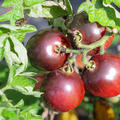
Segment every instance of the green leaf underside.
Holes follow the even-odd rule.
[[[109,4],[113,2],[116,6],[120,7],[120,0],[104,0],[105,4]]]
[[[4,53],[6,61],[9,67],[10,68],[11,68],[13,63],[11,55],[10,44],[8,40],[7,39],[5,46],[5,53]]]
[[[37,73],[33,72],[24,72],[18,75],[23,76],[28,76],[29,77],[37,75]]]
[[[17,33],[21,33],[34,32],[38,29],[35,28],[35,26],[29,25],[19,26],[15,26],[7,24],[0,24],[0,28],[4,28],[5,30],[5,28],[12,31],[13,32]]]
[[[19,42],[16,38],[11,35],[12,36],[10,36],[12,41],[14,45],[14,48],[16,52],[17,53],[19,58],[24,66],[24,71],[27,67],[28,62],[27,51],[21,42]],[[23,72],[22,70],[21,72]],[[24,53],[24,54],[23,55],[23,53]]]
[[[16,87],[14,86],[20,86],[24,88],[24,87],[29,86],[34,87],[35,80],[31,78],[29,78],[25,76],[15,76],[12,82],[12,86]]]
[[[106,26],[111,26],[120,30],[120,18],[117,18],[115,12],[115,10],[113,8],[109,7],[105,7],[102,2],[103,1],[97,0],[92,0],[92,2],[88,2],[87,0],[87,2],[83,2],[80,6],[78,10],[78,14],[79,13],[83,11],[86,11],[87,12],[89,16],[89,20],[92,22],[93,22],[95,21],[100,23],[101,25]]]
[[[55,18],[67,15],[67,12],[60,7],[58,6],[50,6],[52,7],[46,6],[41,7],[44,9],[42,10],[44,14],[45,12],[47,16],[47,12],[48,12],[48,16],[52,18]]]
[[[47,0],[24,0],[24,5],[28,7],[33,6],[33,5],[45,2]]]
[[[12,88],[20,92],[25,95],[32,95],[36,97],[40,98],[41,94],[44,94],[42,92],[38,91],[34,91],[34,87],[36,82],[36,80],[32,78],[24,76],[14,76],[11,86],[12,86]]]
[[[14,31],[12,35],[21,42],[23,41],[26,34],[27,33],[14,33]]]
[[[32,109],[26,109],[22,111],[18,111],[17,109],[13,108],[3,108],[0,115],[2,118],[1,120],[43,120],[41,116],[39,115],[35,115],[34,113],[34,109],[30,108]]]
[[[63,9],[59,6],[55,5],[51,6],[46,6],[37,5],[33,6],[29,14],[30,17],[36,17],[51,18],[55,18],[63,16],[66,16],[67,15],[67,11]]]
[[[37,29],[36,30],[35,26],[29,25],[19,26],[15,26],[8,24],[0,24],[0,29],[2,33],[1,34],[5,33],[9,33],[9,36],[11,34],[13,36],[21,42],[22,42],[26,34],[27,33],[31,32],[35,32]]]
[[[5,0],[2,5],[2,7],[13,7],[13,9],[8,12],[7,13],[0,16],[0,21],[5,21],[10,20],[10,22],[13,26],[17,20],[21,18],[24,18],[23,5],[23,0]]]
[[[41,116],[39,115],[34,115],[33,111],[31,110],[27,111],[29,110],[25,110],[21,112],[20,115],[25,117],[23,118],[26,120],[28,120],[29,117],[29,120],[43,120]]]
[[[4,54],[4,49],[7,37],[7,35],[4,35],[4,34],[0,36],[0,62],[3,58]]]
[[[19,65],[16,69],[16,75],[20,74],[21,73],[25,70],[26,70],[28,64],[28,60],[26,48],[24,47],[22,43],[17,40],[14,36],[10,35],[11,40],[13,45],[11,46],[13,46],[11,50],[11,48],[9,40],[8,39],[5,45],[5,53],[4,53],[6,61],[10,69],[11,69],[12,65],[19,64]],[[12,50],[14,46],[14,51],[12,51]]]

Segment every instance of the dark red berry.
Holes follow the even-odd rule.
[[[87,44],[88,45],[97,41],[101,39],[105,33],[106,31],[106,27],[101,26],[99,23],[95,22],[91,23],[87,23],[80,26],[79,30],[83,33],[85,34],[85,39],[81,41],[83,45],[84,44]]]
[[[45,92],[44,91],[45,98],[46,100],[49,105],[54,109],[58,111],[62,111],[63,112],[71,110],[78,106],[81,102],[84,96],[85,91],[83,82],[80,76],[80,75],[75,72],[71,73],[68,74],[60,70],[55,70],[48,74],[47,79],[46,77]]]
[[[65,62],[67,58],[68,54],[63,53],[59,53],[56,51],[56,47],[60,47],[63,46],[69,47],[69,43],[66,37],[60,32],[56,30],[47,30],[40,32],[35,35],[29,40],[27,45],[28,51],[28,55],[31,62],[33,66],[34,66],[38,68],[42,68],[40,67],[44,68],[44,69],[49,71],[54,70],[62,66]]]
[[[93,69],[87,68],[84,70],[82,77],[84,81],[86,87],[93,95],[103,97],[112,97],[116,96],[120,94],[120,58],[117,56],[113,54],[104,53],[106,54],[102,55],[97,55],[95,56],[90,60],[94,61],[95,69],[93,66]]]

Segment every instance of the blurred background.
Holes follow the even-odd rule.
[[[83,101],[79,106],[79,107],[72,111],[64,113],[56,114],[55,113],[54,120],[120,120],[120,98],[119,96],[117,97],[107,99],[103,99],[98,97],[93,96],[89,93],[86,90],[86,96],[85,96]],[[14,104],[18,102],[21,98],[23,98],[25,102],[25,106],[23,107],[26,107],[30,105],[34,105],[33,106],[40,104],[40,100],[37,99],[32,96],[26,96],[13,90],[5,91],[8,98],[12,100]],[[49,26],[47,21],[45,19],[41,18],[32,18],[25,15],[28,21],[28,24],[35,25],[38,31],[45,28],[49,28],[52,26]],[[5,60],[0,63],[0,88],[3,87],[6,83],[9,71],[7,65],[5,64]],[[114,36],[114,40],[111,46],[106,52],[111,52],[120,56],[120,39],[119,35]],[[86,0],[70,0],[74,10],[75,13],[77,9],[82,2]],[[23,42],[25,46],[30,37],[36,33],[36,32],[28,34],[27,34]],[[28,70],[30,71],[34,71],[39,73],[39,71],[31,66],[32,65],[29,65]],[[0,6],[0,15],[5,13],[6,12],[5,9]],[[44,111],[41,106],[39,109],[39,114],[42,114],[43,111],[44,113]],[[7,21],[5,22],[0,22],[0,24],[6,23],[10,23]],[[0,5],[2,4],[3,0],[0,0]],[[120,13],[120,9],[116,8],[117,9]],[[114,7],[116,7],[115,5]],[[15,96],[17,97],[14,97]]]

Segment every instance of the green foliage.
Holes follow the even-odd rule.
[[[17,20],[24,17],[23,8],[23,0],[5,0],[3,4],[2,3],[2,7],[7,7],[5,8],[10,7],[10,11],[5,14],[1,16],[0,17],[0,21],[5,21],[10,20],[11,24],[14,25],[16,21]]]
[[[63,31],[68,29],[67,28],[65,25],[65,20],[64,19],[60,17],[61,18],[58,18],[54,19],[53,26],[56,28],[61,28]]]
[[[55,18],[67,15],[67,11],[63,9],[60,5],[55,3],[51,1],[47,2],[43,3],[45,4],[39,4],[32,6],[30,11],[29,14],[30,17],[36,17],[51,18]]]
[[[15,111],[13,110],[15,109],[3,109],[2,114],[3,117],[7,120],[19,120],[19,119]]]
[[[11,86],[17,87],[18,86],[25,87],[29,86],[34,87],[35,80],[31,78],[28,78],[24,76],[15,76],[11,84],[13,85]]]
[[[73,10],[71,4],[69,0],[65,0],[67,10],[68,14],[68,15],[72,16],[73,12]]]
[[[88,13],[89,19],[92,23],[93,22],[95,21],[100,23],[101,25],[106,26],[111,26],[120,30],[120,18],[117,18],[115,12],[115,10],[113,8],[104,6],[102,0],[92,0],[92,2],[88,1],[82,3],[79,8],[78,10],[78,14],[79,13],[83,11],[86,11]]]
[[[28,7],[33,6],[33,5],[45,2],[47,0],[24,0],[24,5]]]
[[[0,62],[3,58],[4,54],[4,49],[6,41],[7,35],[4,35],[4,34],[0,36],[0,41],[1,39],[0,46]]]
[[[17,110],[19,109],[11,108],[3,108],[1,112],[2,120],[29,120],[27,119],[32,120],[43,120],[41,116],[39,115],[35,115],[35,109],[29,108],[25,109],[21,111]]]
[[[119,7],[120,7],[120,1],[118,0],[104,0],[105,4],[109,4],[113,2],[113,3]]]

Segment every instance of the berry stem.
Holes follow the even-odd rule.
[[[68,60],[69,63],[72,64],[73,64],[76,56],[76,54],[73,54]]]
[[[86,57],[88,52],[98,47],[100,47],[100,54],[104,54],[104,45],[106,41],[110,36],[111,34],[110,33],[106,34],[106,35],[102,37],[103,38],[98,41],[89,45],[84,45],[86,44],[79,43],[78,47],[80,48],[76,50],[76,49],[67,48],[63,49],[64,50],[62,51],[62,50],[62,49],[58,48],[57,49],[61,50],[60,52],[63,52],[64,54],[64,52],[67,53],[74,53],[75,55],[78,54],[82,54],[82,59],[83,63],[89,67],[90,65],[91,67],[91,64],[87,59]],[[71,64],[71,61],[74,62],[73,60],[70,60],[70,62]],[[72,59],[75,57],[71,58]]]
[[[73,53],[78,54],[83,52],[83,50],[81,49],[76,50],[74,49],[66,48],[66,51],[64,52],[69,53]]]
[[[100,53],[101,55],[104,54],[105,50],[104,51],[104,46],[103,44],[100,48]]]
[[[100,46],[104,45],[106,41],[110,36],[108,35],[106,36],[105,36],[100,40],[92,44],[88,45],[87,45],[80,43],[78,47],[81,48],[89,48],[87,49],[91,50]]]

